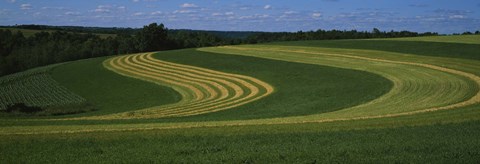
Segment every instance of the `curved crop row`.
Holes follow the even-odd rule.
[[[364,120],[373,126],[387,122],[404,121],[408,120],[413,124],[426,124],[422,120],[431,116],[433,120],[455,121],[457,119],[463,119],[465,110],[477,110],[480,103],[480,81],[479,62],[468,60],[454,59],[457,63],[448,58],[439,58],[425,57],[381,51],[338,49],[286,46],[256,45],[243,46],[202,48],[198,50],[217,53],[248,56],[302,63],[323,65],[364,71],[378,74],[392,81],[393,87],[389,92],[375,100],[353,107],[326,113],[301,116],[244,120],[213,121],[195,122],[170,122],[130,124],[92,125],[78,125],[74,126],[54,125],[42,129],[37,126],[26,126],[21,128],[7,127],[1,129],[0,134],[72,133],[104,131],[126,131],[204,127],[223,127],[249,125],[291,124],[329,122],[340,121],[351,125],[350,120]],[[236,92],[233,85],[211,79],[222,79],[230,82],[240,87],[244,92],[241,97],[245,97],[252,92],[248,87],[232,80],[229,76],[210,70],[160,61],[147,54],[116,57],[104,62],[106,67],[120,74],[165,85],[171,86],[184,96],[183,100],[175,104],[140,110],[130,113],[90,117],[92,119],[137,118],[172,117],[179,116],[183,113],[190,114],[211,112],[207,106],[215,103],[234,102],[235,100],[224,101],[233,97],[241,91]],[[248,79],[243,79],[259,88],[260,85]],[[181,85],[169,84],[168,79],[181,83]],[[266,95],[268,89],[260,89],[261,95]],[[205,107],[208,111],[196,110],[198,106]],[[227,92],[220,87],[215,87],[216,83],[226,88]],[[395,117],[390,119],[373,119],[385,117]],[[203,83],[197,79],[204,79]],[[197,88],[195,93],[192,87]],[[396,117],[408,115],[408,117]],[[325,124],[326,127],[333,124]],[[455,115],[453,119],[450,114]],[[433,111],[446,110],[439,112]]]
[[[76,119],[114,119],[137,118],[152,118],[175,117],[195,115],[218,111],[227,109],[242,105],[259,99],[271,94],[274,90],[272,86],[260,80],[247,76],[232,74],[201,68],[167,62],[153,58],[151,53],[146,54],[138,54],[115,57],[105,61],[104,65],[109,69],[123,75],[140,79],[171,87],[182,95],[182,99],[180,102],[173,104],[148,108],[130,112]]]
[[[363,119],[406,115],[446,109],[451,109],[470,105],[480,103],[480,77],[474,74],[429,64],[401,61],[389,60],[366,55],[361,55],[352,53],[348,53],[348,51],[328,53],[328,49],[319,50],[314,48],[298,47],[267,46],[261,47],[236,47],[226,46],[228,47],[207,48],[203,51],[222,53],[260,57],[269,59],[282,60],[304,63],[324,65],[367,71],[381,75],[392,81],[395,85],[390,92],[375,100],[358,106],[337,111],[323,114],[292,118],[295,120],[301,120],[305,122],[318,122],[355,119]]]

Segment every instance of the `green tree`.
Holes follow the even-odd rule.
[[[129,35],[121,34],[123,35],[118,35],[116,39],[118,40],[118,54],[128,54],[136,52],[138,52],[137,48],[136,50],[135,42],[134,38],[130,35]]]
[[[137,34],[137,46],[139,50],[144,52],[153,51],[164,50],[168,49],[167,44],[167,30],[164,26],[163,24],[152,23],[147,26],[144,26],[142,30]]]
[[[381,37],[381,31],[377,28],[373,28],[372,33],[373,33],[373,37],[378,38],[376,37]]]

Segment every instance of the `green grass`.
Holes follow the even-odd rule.
[[[480,35],[452,35],[450,36],[439,36],[419,37],[412,37],[400,38],[384,39],[381,40],[392,40],[411,41],[416,41],[433,42],[437,42],[456,43],[475,44],[480,44]]]
[[[168,61],[202,67],[220,71],[253,76],[267,82],[276,88],[276,92],[262,100],[224,111],[186,118],[167,119],[164,121],[175,120],[233,120],[295,116],[323,113],[341,109],[367,102],[384,94],[391,88],[391,82],[377,75],[364,72],[314,65],[310,65],[238,56],[224,55],[197,51],[193,49],[160,52],[156,57]],[[87,99],[91,103],[96,105],[97,111],[74,116],[86,116],[122,112],[171,103],[179,100],[179,96],[171,89],[119,75],[104,68],[101,63],[105,58],[78,61],[56,67],[52,72],[53,78],[68,89]],[[348,79],[355,79],[354,82]]]
[[[298,116],[321,113],[335,110],[336,105],[360,100],[354,95],[366,97],[368,102],[369,97],[364,95],[365,91],[351,92],[357,89],[371,90],[372,86],[378,86],[374,81],[359,81],[364,75],[347,77],[339,74],[339,69],[328,75],[307,74],[314,71],[313,67],[321,67],[311,65],[305,69],[285,65],[280,62],[249,57],[250,60],[240,60],[241,56],[230,56],[187,50],[163,52],[157,57],[167,60],[187,64],[241,74],[252,75],[275,85],[282,85],[277,93],[260,101],[230,110],[187,118],[163,119],[159,122],[181,121],[234,120]],[[433,80],[429,77],[422,75],[422,71],[418,71],[416,78],[420,79],[425,78],[417,85],[424,87],[423,91],[410,90],[410,95],[406,94],[400,89],[388,95],[402,95],[395,101],[389,101],[385,99],[386,104],[390,104],[390,109],[396,109],[396,112],[413,111],[424,108],[447,105],[466,100],[478,90],[477,86],[467,79],[424,68],[423,73],[434,75],[437,79]],[[346,62],[342,59],[330,59],[325,61],[310,54],[288,53],[291,57],[283,59],[287,61],[305,62],[313,64],[320,64],[369,71],[386,76],[405,76],[400,79],[409,79],[412,73],[403,73],[398,71],[395,64],[380,65],[373,63],[366,63],[362,61],[355,61]],[[380,56],[396,60],[411,60],[423,62],[431,59],[425,58],[420,60],[414,56],[408,56],[391,53],[370,51],[332,49],[323,49],[303,47],[287,47],[291,49],[337,53],[351,53],[376,57]],[[386,107],[380,103],[377,107],[360,109],[355,115],[345,110],[334,112],[336,116],[346,116],[350,117],[390,113],[390,111],[382,110]],[[237,53],[262,57],[269,54],[273,60],[277,56],[288,55],[269,50],[273,46],[252,46],[264,48],[264,50],[243,51],[237,52],[228,49],[224,53]],[[426,99],[434,99],[437,103],[425,103],[420,101],[400,106],[396,105],[397,102]],[[59,76],[74,80],[63,82],[70,85],[82,80],[75,79],[65,75],[82,74],[69,72]],[[320,76],[325,78],[318,81],[324,83],[310,83],[309,79]],[[419,93],[430,94],[437,97],[416,97]],[[470,73],[476,73],[478,65],[472,64]],[[78,92],[97,89],[78,89],[86,86],[76,85]],[[439,60],[430,61],[430,63],[442,63],[451,59]],[[451,95],[443,86],[455,91],[456,95]],[[97,97],[92,94],[91,99],[110,97],[106,96]],[[462,70],[467,64],[453,68]],[[345,96],[329,96],[340,92]],[[291,120],[306,120],[303,116]],[[388,88],[384,88],[378,95],[385,93]],[[405,70],[418,69],[417,65]],[[340,75],[338,78],[329,78],[333,75]],[[449,78],[448,83],[438,85]],[[345,83],[338,83],[342,81],[352,82],[351,84]],[[328,87],[334,90],[327,90],[321,87]],[[289,93],[289,88],[297,92]],[[218,51],[222,49],[215,48],[210,50]],[[265,69],[274,67],[275,71]],[[395,69],[383,69],[387,66]],[[148,100],[142,100],[143,103],[149,103]],[[326,114],[324,118],[333,118]],[[368,84],[362,89],[361,84]],[[277,75],[271,72],[282,72]],[[308,119],[319,119],[315,116]],[[71,70],[81,70],[79,67]],[[320,87],[324,90],[314,90]],[[279,78],[272,81],[272,77]],[[355,79],[355,81],[350,81],[346,79]],[[402,89],[408,91],[409,87]],[[115,111],[128,111],[124,109]],[[350,89],[343,86],[351,86]],[[280,96],[282,92],[287,94]],[[342,103],[342,97],[346,100]],[[405,81],[406,85],[411,82]],[[107,102],[102,100],[98,103]],[[346,108],[343,106],[336,109]],[[276,47],[281,49],[286,47]],[[132,91],[142,91],[136,89]],[[345,89],[343,94],[341,89]],[[140,99],[141,95],[135,99]],[[249,66],[245,67],[246,62]],[[302,73],[306,76],[301,77]],[[223,59],[231,60],[229,62]],[[290,64],[295,63],[283,62]],[[86,77],[78,77],[81,79]],[[356,104],[346,105],[351,106]]]
[[[384,39],[382,40],[332,40],[310,41],[281,42],[274,43],[270,43],[267,45],[301,46],[331,48],[346,49],[377,50],[384,51],[427,56],[438,57],[445,57],[452,58],[467,59],[480,60],[480,53],[477,52],[480,50],[480,45],[477,40],[476,44],[467,44],[455,42],[456,43],[438,42],[412,41],[393,40]],[[420,40],[419,38],[414,40]]]
[[[257,79],[250,77],[226,73],[203,68],[184,65],[157,60],[153,57],[153,53],[138,54],[128,55],[112,58],[104,62],[104,66],[113,71],[120,74],[152,82],[161,85],[169,86],[174,89],[182,95],[182,101],[164,106],[158,106],[140,110],[100,117],[101,119],[122,118],[150,118],[187,116],[196,115],[228,109],[245,104],[273,93],[274,88],[268,84]]]
[[[267,118],[304,115],[329,112],[367,102],[385,93],[390,89],[392,84],[387,80],[379,76],[363,72],[323,66],[302,64],[279,61],[275,61],[249,57],[227,55],[196,51],[192,50],[185,50],[162,52],[155,56],[159,59],[171,62],[184,64],[206,68],[220,71],[246,75],[261,79],[275,87],[276,91],[271,95],[261,100],[236,108],[208,114],[202,117],[208,118],[231,119],[242,119]],[[348,80],[355,79],[355,81]]]
[[[450,110],[404,117],[328,123],[246,126],[207,128],[112,132],[100,132],[65,134],[9,135],[0,135],[0,158],[5,161],[52,163],[79,162],[79,163],[94,162],[148,162],[155,161],[162,162],[177,161],[211,163],[212,161],[234,163],[246,162],[265,163],[280,162],[290,163],[294,162],[303,163],[316,161],[320,162],[356,162],[361,161],[369,163],[376,162],[423,162],[474,163],[479,160],[478,148],[479,116],[478,108],[465,108],[455,112]],[[445,115],[450,119],[466,119],[461,122],[445,124]],[[469,119],[477,118],[477,121],[465,122]],[[50,155],[55,153],[55,159]]]
[[[324,41],[277,43],[273,45],[253,45],[169,51],[158,53],[155,57],[162,60],[255,77],[267,82],[275,87],[276,92],[270,96],[247,105],[225,111],[183,118],[95,121],[91,120],[54,120],[34,119],[0,120],[0,159],[7,162],[46,163],[128,162],[205,163],[383,163],[391,162],[402,163],[478,163],[480,156],[478,148],[480,144],[480,106],[477,100],[471,101],[472,96],[476,96],[480,87],[473,77],[480,76],[480,61],[473,59],[479,49],[471,44],[451,43],[372,40],[346,40],[342,41]],[[58,67],[52,73],[59,82],[88,100],[108,101],[118,99],[123,99],[115,104],[104,104],[107,113],[127,111],[121,104],[136,104],[137,109],[144,107],[139,102],[150,103],[155,100],[138,98],[137,89],[148,90],[153,87],[166,88],[112,73],[100,66],[104,58],[75,62]],[[472,102],[444,110],[387,117],[327,122],[314,122],[319,120],[409,112],[452,105],[461,102]],[[371,103],[357,107],[351,107],[357,103],[362,103],[376,97],[369,91],[376,91],[379,99]],[[163,90],[154,96],[162,97],[169,95]],[[110,92],[116,92],[115,97],[109,97]],[[307,109],[308,105],[321,108]],[[335,98],[329,99],[332,94],[337,94]],[[423,47],[414,47],[419,42]],[[88,115],[104,114],[92,112]],[[448,46],[448,51],[440,45]],[[444,69],[439,69],[433,66],[440,66]]]
[[[95,163],[99,162],[116,163],[148,163],[152,162],[181,163],[185,162],[216,163],[344,163],[408,163],[412,162],[425,163],[477,163],[480,159],[479,145],[480,122],[475,122],[415,127],[403,127],[384,129],[325,131],[317,124],[286,125],[268,126],[253,126],[233,128],[204,128],[184,130],[172,130],[150,131],[66,134],[54,134],[19,136],[0,136],[0,152],[2,156],[2,161],[9,163]]]
[[[128,77],[122,76],[106,69],[102,64],[106,57],[102,58],[99,58],[83,60],[75,62],[68,63],[55,68],[52,72],[52,76],[56,81],[70,90],[85,98],[88,101],[96,106],[99,110],[93,112],[85,113],[75,116],[96,115],[108,114],[122,112],[160,105],[172,103],[176,102],[180,100],[180,95],[170,88],[161,86],[151,83],[142,81]]]
[[[476,85],[467,79],[457,75],[453,75],[436,70],[427,69],[416,66],[406,66],[402,64],[381,64],[352,60],[348,62],[342,58],[321,58],[312,54],[298,53],[286,53],[273,51],[268,49],[277,48],[281,50],[285,47],[259,46],[249,46],[254,48],[260,47],[264,50],[241,51],[239,52],[229,49],[223,53],[240,53],[240,55],[256,55],[260,57],[268,57],[264,55],[270,55],[270,58],[291,56],[281,59],[288,61],[305,62],[313,64],[320,64],[375,72],[386,77],[401,77],[400,80],[405,79],[404,81],[392,80],[407,84],[414,83],[418,89],[413,91],[408,86],[398,89],[394,92],[387,94],[387,99],[383,99],[384,104],[380,103],[375,103],[368,106],[362,106],[361,110],[357,108],[354,113],[346,110],[320,115],[310,115],[306,117],[297,117],[285,119],[282,118],[276,119],[253,120],[248,123],[261,124],[278,121],[283,122],[287,120],[295,122],[312,120],[338,118],[349,118],[361,116],[374,116],[380,114],[399,113],[413,111],[426,108],[449,105],[465,100],[475,94],[478,89]],[[298,104],[293,104],[291,109],[288,105],[295,102],[289,101],[290,98],[278,99],[282,101],[271,100],[273,104],[286,101],[285,105],[269,108],[270,105],[264,105],[263,102],[268,101],[269,96],[263,100],[247,105],[244,110],[235,109],[188,118],[168,119],[158,120],[161,122],[168,122],[220,120],[236,120],[280,117],[301,115],[296,113],[306,109],[292,110],[295,115],[288,113],[281,113],[284,111],[289,112]],[[196,56],[202,56],[201,58],[197,58],[181,57],[182,60],[191,60],[191,63],[207,61],[212,61],[212,63],[206,62],[201,66],[214,69],[231,66],[231,70],[251,69],[251,74],[270,83],[276,84],[268,78],[263,78],[270,74],[266,71],[262,71],[262,67],[244,67],[245,63],[251,64],[258,62],[260,66],[265,66],[279,70],[283,73],[271,77],[276,77],[289,78],[283,75],[288,74],[288,70],[303,70],[298,68],[293,69],[281,64],[270,64],[262,63],[261,59],[249,58],[253,61],[243,61],[234,56],[227,57],[229,58],[236,59],[231,61],[239,61],[237,65],[220,60],[222,55],[217,54],[210,58],[204,58],[201,53],[183,50],[187,55]],[[334,53],[342,53],[364,55],[374,57],[382,57],[390,60],[412,60],[421,62],[440,63],[451,60],[446,59],[429,61],[431,58],[424,58],[420,59],[415,56],[407,56],[400,54],[372,51],[349,50],[335,49],[323,49],[303,47],[288,47],[288,49],[293,50],[297,49],[311,51],[316,51]],[[285,83],[299,83],[303,85],[304,79],[298,78],[301,80],[292,82],[279,79],[278,84]],[[261,115],[264,109],[274,111],[274,114],[267,115],[271,112]],[[474,71],[474,73],[479,64],[472,63],[472,69],[467,71]],[[294,74],[300,74],[304,72],[310,72],[312,69],[305,69],[299,73],[294,71]],[[171,51],[174,56],[183,53],[180,51]],[[263,106],[249,107],[248,105],[256,105],[261,103]],[[210,50],[220,51],[223,48],[214,48]],[[427,74],[433,75],[434,79],[429,76],[423,76]],[[430,97],[423,96],[424,94],[433,95]],[[211,122],[204,125],[214,124],[217,122]],[[422,101],[431,101],[431,103],[426,103]],[[280,69],[285,67],[287,71]],[[307,75],[310,77],[316,77],[313,75]],[[281,86],[279,93],[283,91]],[[404,105],[399,106],[400,101]],[[296,97],[305,98],[302,96],[294,96]],[[461,66],[452,68],[463,68]],[[415,73],[410,70],[417,70]],[[444,89],[453,90],[450,92]],[[348,100],[350,95],[346,95]],[[340,81],[346,81],[344,78]],[[359,86],[353,86],[355,89]],[[327,78],[321,80],[326,81]],[[282,87],[288,88],[292,86]],[[308,92],[306,88],[304,92]],[[410,79],[413,77],[417,79]],[[356,80],[360,78],[353,78]],[[384,110],[386,108],[391,110]],[[296,93],[290,95],[296,95]]]
[[[248,46],[206,48],[200,49],[203,51],[260,57],[270,59],[331,66],[359,70],[363,70],[381,75],[387,78],[396,84],[389,93],[378,99],[374,102],[357,107],[351,108],[347,108],[342,110],[314,116],[310,115],[312,120],[353,118],[357,117],[374,116],[389,114],[396,114],[449,105],[464,101],[473,96],[477,96],[476,101],[471,103],[478,103],[478,87],[479,79],[475,82],[468,78],[448,73],[444,71],[438,70],[416,65],[409,62],[402,62],[402,60],[389,60],[390,56],[399,56],[399,54],[394,54],[387,52],[366,51],[338,49],[312,48],[306,47],[295,47],[291,46],[287,47],[264,45],[250,45]],[[305,117],[299,117],[295,120],[300,121],[310,120]],[[406,60],[410,58],[407,56],[400,56]],[[417,59],[417,62],[424,62]]]

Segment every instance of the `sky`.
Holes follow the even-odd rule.
[[[155,22],[164,24],[167,28],[172,29],[218,30],[227,31],[305,31],[321,29],[329,30],[333,29],[371,31],[374,27],[384,31],[396,30],[394,31],[406,30],[420,32],[437,32],[442,34],[461,33],[467,31],[475,32],[480,29],[480,0],[235,0],[231,1],[227,0],[0,0],[0,25],[31,24],[113,27],[130,27],[137,28]]]

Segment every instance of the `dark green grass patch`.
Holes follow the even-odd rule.
[[[95,59],[83,60],[62,65],[53,69],[51,73],[54,79],[62,85],[77,94],[87,99],[88,102],[93,104],[98,110],[94,112],[90,112],[80,115],[94,115],[114,113],[134,110],[154,106],[172,103],[176,102],[180,100],[180,95],[171,88],[160,86],[155,84],[124,76],[117,74],[103,67],[102,62],[107,58],[97,58]]]
[[[324,40],[320,41],[306,41],[284,42],[268,43],[274,45],[297,46],[323,47],[328,48],[362,49],[367,50],[377,50],[410,54],[421,55],[425,56],[446,57],[454,58],[469,59],[480,60],[480,44],[449,43],[436,42],[414,41],[405,41],[383,40]]]
[[[18,103],[16,104],[10,105],[4,110],[0,110],[0,117],[17,119],[24,118],[33,118],[33,116],[57,116],[75,114],[89,112],[94,111],[96,110],[94,106],[90,104],[86,103],[80,104],[76,104],[57,106],[46,107],[30,106],[23,103]]]
[[[324,66],[294,63],[250,57],[220,54],[202,52],[191,49],[183,50],[160,52],[155,57],[166,61],[211,69],[226,72],[233,73],[255,77],[268,83],[275,87],[275,92],[271,95],[260,100],[235,108],[219,112],[211,113],[200,116],[206,119],[241,119],[264,118],[305,115],[319,113],[329,112],[364,103],[374,99],[389,91],[392,86],[391,82],[381,76],[365,72]]]
[[[224,128],[206,128],[183,130],[144,131],[126,132],[66,134],[35,135],[14,135],[0,136],[0,159],[7,163],[96,163],[100,162],[115,163],[143,163],[150,162],[173,163],[193,163],[197,162],[204,163],[330,163],[407,163],[411,162],[420,163],[477,163],[480,159],[480,139],[480,122],[476,121],[457,124],[451,124],[416,127],[405,127],[384,129],[334,131],[323,131],[314,124],[273,126],[257,126],[247,127],[251,133],[245,133],[237,132],[236,127]],[[264,129],[284,128],[285,129],[291,128],[294,132],[288,130],[264,133]],[[309,130],[301,131],[295,130],[299,125]]]

